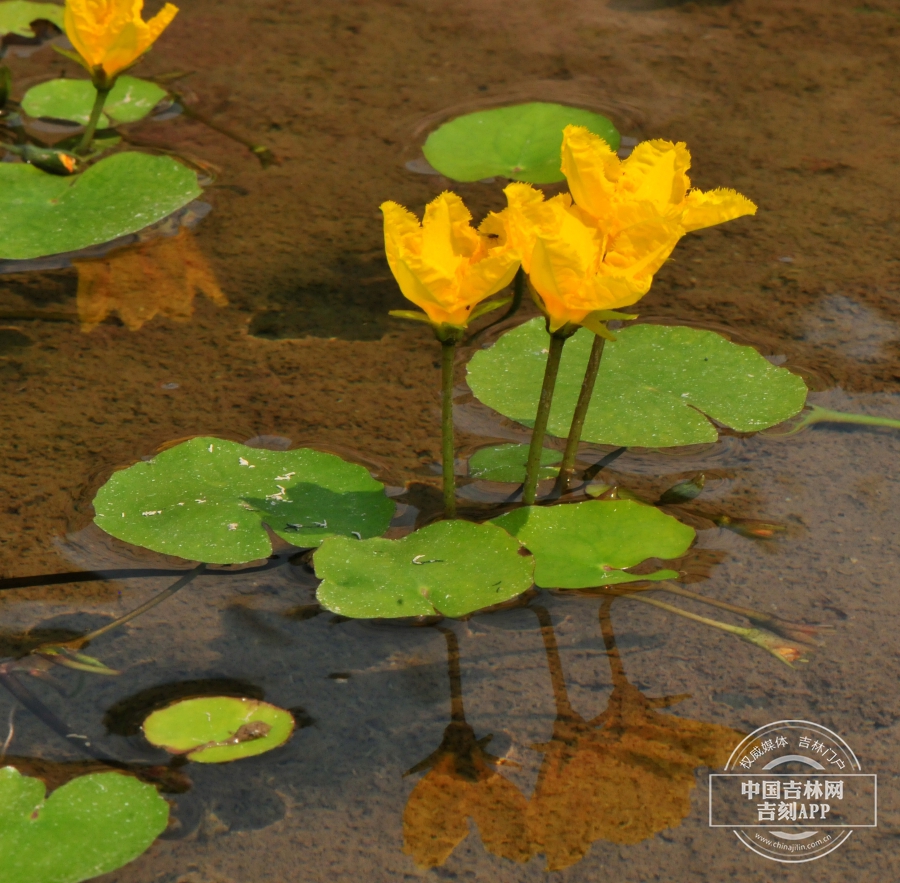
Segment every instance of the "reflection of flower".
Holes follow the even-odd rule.
[[[67,36],[80,57],[83,65],[101,85],[109,85],[119,73],[131,66],[148,50],[177,14],[178,8],[169,2],[147,23],[142,18],[143,0],[66,0],[64,23]]]
[[[557,717],[551,741],[535,747],[545,756],[528,810],[529,828],[535,850],[545,853],[548,871],[566,868],[583,858],[594,841],[602,839],[621,844],[635,844],[668,827],[678,826],[690,812],[690,796],[697,766],[721,767],[743,735],[725,727],[660,713],[654,709],[672,705],[687,696],[648,699],[627,680],[612,637],[607,601],[601,609],[601,621],[612,671],[614,688],[605,711],[589,722],[580,717],[570,706],[549,615],[542,608],[535,609],[541,621],[557,706]]]
[[[385,202],[382,206],[387,260],[403,294],[423,310],[431,324],[463,327],[471,320],[475,306],[507,286],[512,280],[519,263],[517,256],[507,248],[503,239],[494,242],[490,237],[482,235],[470,225],[471,215],[458,195],[445,191],[427,206],[422,223],[408,210],[393,202]]]
[[[543,194],[526,184],[512,183],[505,190],[509,208],[487,219],[482,230],[504,230],[511,244],[519,253],[538,300],[548,318],[551,332],[569,323],[592,325],[591,313],[632,305],[648,292],[653,278],[683,234],[757,211],[753,202],[731,190],[720,189],[706,193],[691,189],[687,173],[691,157],[685,145],[660,140],[640,143],[629,158],[621,162],[605,141],[582,127],[566,127],[562,147],[562,168],[572,192],[544,201]]]
[[[492,765],[498,760],[482,748],[490,737],[477,740],[471,727],[463,721],[454,721],[447,727],[440,747],[428,758],[409,772],[429,769],[410,794],[403,816],[404,849],[420,867],[429,868],[443,864],[455,848],[469,833],[469,817],[477,825],[485,848],[498,856],[525,863],[531,855],[526,822],[526,798],[512,783],[497,772]]]
[[[176,236],[150,240],[136,247],[116,252],[99,259],[74,261],[78,274],[77,306],[83,330],[90,331],[115,310],[130,330],[137,330],[158,314],[179,321],[187,321],[192,315],[195,292],[199,290],[219,306],[227,305],[227,300],[206,260],[189,231],[183,229]]]
[[[447,640],[449,677],[451,692],[451,722],[445,730],[441,745],[428,757],[409,770],[407,774],[428,770],[411,792],[403,815],[404,849],[420,867],[429,868],[443,864],[455,848],[469,833],[468,818],[472,819],[478,827],[484,847],[496,855],[525,863],[532,855],[526,823],[526,798],[516,787],[493,768],[498,759],[483,750],[490,736],[477,739],[472,728],[465,719],[462,697],[458,642],[452,629],[439,628]]]

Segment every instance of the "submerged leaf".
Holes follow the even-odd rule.
[[[384,494],[384,486],[372,478],[365,468],[345,461],[334,455],[308,449],[273,451],[249,447],[219,438],[199,437],[167,449],[150,460],[113,474],[94,499],[95,523],[115,537],[158,552],[197,561],[221,564],[247,562],[268,556],[273,548],[264,525],[292,544],[311,549],[332,535],[376,537],[388,528],[395,506]]]
[[[91,331],[113,312],[117,313],[128,329],[136,331],[157,315],[178,321],[188,321],[192,315],[195,293],[203,293],[217,306],[225,306],[229,302],[220,287],[213,271],[189,230],[182,228],[176,236],[149,240],[136,246],[95,259],[74,261],[78,274],[77,305],[83,332]]]
[[[520,483],[524,481],[529,450],[529,445],[521,444],[503,444],[479,449],[469,458],[468,465],[469,477],[490,481]],[[541,453],[541,467],[538,474],[539,479],[553,478],[559,470],[550,468],[561,461],[562,455],[559,451],[544,448]]]
[[[290,712],[273,705],[254,699],[220,696],[212,696],[181,700],[150,714],[143,723],[143,733],[149,742],[174,754],[186,754],[189,760],[202,763],[221,763],[261,754],[280,746],[289,739],[294,729],[294,721]]]
[[[101,160],[81,174],[63,177],[43,172],[32,165],[19,163],[0,163],[0,259],[23,260],[78,250],[136,232],[164,218],[200,195],[196,174],[184,165],[168,157],[135,152],[122,152]]]
[[[568,125],[581,125],[603,138],[615,151],[619,145],[619,134],[608,118],[586,110],[552,103],[532,102],[470,113],[446,122],[429,135],[423,147],[423,153],[430,164],[443,175],[458,181],[469,182],[497,176],[538,184],[562,181],[560,154],[564,128]]]
[[[583,441],[629,447],[663,447],[715,442],[719,434],[710,419],[742,432],[759,431],[786,420],[802,408],[808,391],[801,378],[768,362],[751,347],[735,345],[714,332],[679,326],[635,325],[617,331],[617,340],[607,342],[582,435]],[[492,348],[476,353],[468,365],[468,385],[480,401],[507,417],[529,426],[534,422],[550,342],[542,319],[533,319],[502,336]],[[560,438],[568,434],[594,335],[583,329],[567,341],[563,354],[547,431]]]
[[[398,540],[376,539],[360,542],[339,537],[326,541],[314,556],[316,575],[323,579],[316,596],[322,605],[333,612],[353,618],[398,618],[439,614],[457,617],[506,601],[528,590],[532,584],[532,557],[520,555],[520,544],[505,531],[491,524],[475,524],[460,520],[449,520],[434,524]]]
[[[45,784],[38,779],[23,776],[11,766],[0,769],[0,866],[3,883],[76,883],[116,870],[142,854],[167,826],[169,806],[152,786],[144,784],[133,777],[114,772],[96,773],[73,779],[45,798]]]
[[[22,99],[22,109],[30,116],[36,118],[42,117],[72,121],[85,126],[88,122],[96,94],[96,90],[91,81],[64,78],[46,81],[30,88]],[[154,83],[134,77],[123,75],[118,78],[106,101],[99,122],[99,128],[106,129],[110,124],[135,122],[147,116],[168,93]]]
[[[644,576],[625,572],[624,568],[632,567],[649,558],[673,559],[683,555],[694,540],[695,530],[653,507],[628,500],[598,500],[550,507],[534,506],[517,509],[493,521],[521,541],[535,555],[535,582],[538,587],[576,589],[643,580],[673,579],[679,575],[676,570],[661,570]]]

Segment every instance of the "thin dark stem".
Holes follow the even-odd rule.
[[[523,489],[523,501],[525,505],[534,505],[542,450],[563,348],[567,336],[551,333],[549,349],[543,382],[528,457],[526,471],[526,479]]]
[[[574,470],[574,465],[586,417],[590,404],[605,344],[605,338],[595,334],[592,347],[572,421],[554,492],[557,497],[567,493]]]
[[[574,713],[568,695],[564,674],[550,614],[545,608],[539,605],[535,605],[531,608],[538,618],[548,663],[548,668],[558,717],[573,717]]]
[[[438,630],[444,635],[447,644],[448,658],[448,675],[450,684],[451,702],[451,721],[458,723],[465,723],[465,717],[462,694],[462,684],[460,662],[460,651],[457,637],[454,631],[448,628],[437,626]]]
[[[82,155],[88,151],[92,143],[94,136],[104,105],[111,90],[111,88],[104,89],[96,88],[96,95],[87,126],[76,151],[77,154]]]
[[[455,481],[455,452],[453,418],[453,375],[456,340],[444,340],[442,344],[442,461],[444,510],[447,518],[454,518],[456,514]]]
[[[173,595],[188,584],[196,577],[201,574],[206,567],[206,563],[202,563],[187,573],[165,590],[122,617],[80,638],[79,643],[83,646],[100,636],[130,621],[148,611]]]
[[[601,604],[598,613],[598,618],[605,647],[610,666],[614,687],[627,682],[624,667],[615,640],[610,611],[613,598],[605,598]]]

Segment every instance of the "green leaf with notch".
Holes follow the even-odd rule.
[[[221,763],[262,754],[280,746],[289,739],[294,729],[294,720],[289,711],[256,699],[222,696],[208,696],[181,700],[151,713],[143,723],[143,733],[149,742],[173,754],[185,754],[189,760],[201,763]]]
[[[31,165],[19,163],[0,163],[0,259],[23,260],[78,250],[136,232],[164,218],[200,195],[196,173],[170,157],[134,152],[122,152],[101,160],[81,174],[63,177],[43,172]]]
[[[33,118],[48,118],[73,121],[85,126],[88,122],[97,91],[90,80],[64,78],[43,82],[29,89],[22,100],[22,109]],[[99,122],[99,129],[106,129],[111,124],[136,122],[147,116],[168,93],[155,83],[124,75],[118,78],[104,105],[104,110]]]
[[[30,2],[26,0],[8,0],[8,2],[0,2],[0,37],[10,33],[25,37],[32,38],[36,36],[29,24],[34,21],[43,20],[50,21],[64,32],[64,6],[52,3]]]
[[[520,483],[524,481],[529,450],[529,445],[521,444],[503,444],[481,448],[468,459],[468,475],[472,478],[490,481]],[[559,471],[552,466],[560,463],[562,455],[559,451],[543,448],[541,454],[541,468],[538,475],[539,479],[554,478]]]
[[[808,391],[802,379],[783,368],[775,367],[751,347],[738,345],[713,332],[688,327],[639,324],[616,331],[617,340],[607,341],[581,439],[587,442],[630,447],[667,447],[713,442],[719,437],[712,420],[742,432],[760,431],[789,419],[802,409]],[[502,336],[492,348],[476,353],[468,365],[468,384],[478,400],[507,417],[529,426],[534,424],[550,339],[540,318],[529,321]],[[594,334],[582,328],[565,344],[547,431],[558,437],[567,436],[587,363]]]
[[[591,111],[552,103],[532,102],[470,113],[446,122],[429,135],[423,147],[423,153],[430,164],[442,174],[457,181],[470,182],[496,176],[537,184],[562,181],[564,177],[560,169],[561,159],[562,131],[568,125],[583,126],[604,139],[615,151],[619,147],[620,135],[609,119]]]
[[[330,454],[304,448],[287,451],[261,450],[218,438],[202,437],[189,440],[112,475],[94,499],[95,524],[119,539],[162,553],[208,563],[240,563],[264,558],[273,551],[265,525],[291,544],[307,548],[317,547],[327,537],[335,535],[369,537],[381,535],[389,526],[395,506],[365,468]]]
[[[432,524],[399,540],[375,539],[362,542],[340,538],[327,540],[315,554],[314,563],[317,575],[323,580],[317,591],[317,600],[330,611],[353,618],[397,618],[443,614],[449,617],[459,617],[508,600],[528,590],[532,585],[533,560],[507,532],[494,525],[450,520]]]
[[[679,572],[669,569],[659,570],[647,575],[637,575],[625,572],[625,568],[633,567],[650,558],[671,559],[684,555],[695,538],[694,530],[654,507],[627,500],[593,501],[548,507],[536,506],[519,508],[493,520],[523,543],[535,556],[535,584],[544,588],[576,589],[638,581],[677,578]]]
[[[77,883],[118,869],[144,853],[168,824],[169,806],[153,786],[145,784],[133,777],[114,772],[92,774],[73,779],[45,797],[46,785],[39,779],[23,776],[13,767],[0,768],[0,865],[3,883]]]

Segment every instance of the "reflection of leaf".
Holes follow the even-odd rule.
[[[412,856],[420,867],[429,868],[443,864],[454,849],[469,833],[469,817],[478,826],[484,846],[492,853],[514,861],[527,862],[532,854],[527,830],[525,797],[513,784],[499,774],[492,765],[499,761],[483,749],[492,736],[476,739],[474,732],[465,719],[462,696],[458,641],[452,629],[440,628],[447,642],[452,721],[446,729],[440,746],[428,757],[409,770],[407,774],[428,770],[410,794],[403,816],[404,852]]]
[[[627,681],[614,641],[606,602],[601,609],[601,621],[615,685],[605,712],[587,722],[570,706],[549,615],[538,607],[557,705],[557,716],[551,741],[534,747],[545,755],[535,791],[528,808],[529,826],[535,849],[545,854],[549,871],[571,866],[585,856],[592,843],[600,838],[619,844],[635,844],[664,829],[679,825],[690,812],[690,793],[695,783],[695,769],[701,766],[721,767],[744,735],[725,727],[661,713],[654,709],[671,705],[688,697],[682,696],[649,699]]]
[[[180,321],[188,321],[193,314],[193,300],[197,292],[203,293],[218,306],[226,306],[228,301],[190,231],[183,229],[173,237],[150,240],[133,248],[114,252],[100,259],[74,261],[78,274],[77,304],[83,331],[90,331],[103,321],[111,312],[116,311],[126,326],[134,332],[157,315]]]
[[[492,765],[497,759],[482,749],[487,739],[476,740],[474,732],[466,722],[452,722],[447,728],[440,747],[414,770],[429,769],[411,792],[403,816],[404,852],[412,856],[419,867],[430,868],[443,864],[453,850],[469,833],[469,817],[477,825],[485,848],[496,855],[525,863],[531,856],[525,817],[527,803],[525,797],[512,783],[497,772]]]

